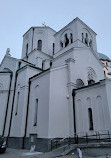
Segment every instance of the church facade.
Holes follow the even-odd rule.
[[[18,59],[11,57],[9,48],[0,65],[0,135],[7,137],[9,147],[18,148],[30,148],[31,144],[36,145],[37,151],[46,151],[50,150],[50,145],[51,139],[57,138],[74,137],[75,132],[81,135],[86,132],[92,134],[96,131],[111,130],[111,93],[110,91],[111,87],[110,72],[109,77],[105,75],[104,69],[106,68],[99,59],[97,49],[96,38],[96,34],[94,31],[78,18],[75,19],[59,31],[57,32],[49,27],[31,27],[23,36],[23,43],[21,59]],[[111,63],[108,59],[109,69],[110,71]]]

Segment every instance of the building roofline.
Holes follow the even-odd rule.
[[[24,66],[17,70],[17,73],[22,70],[28,67],[29,67],[33,68],[37,70],[43,70],[40,68],[36,67],[32,65],[27,64],[27,65]]]
[[[0,73],[13,73],[9,71],[10,72],[3,71],[0,71]]]
[[[68,26],[73,23],[73,22],[78,20],[79,21],[87,27],[96,35],[97,35],[93,30],[80,19],[77,17],[69,23],[64,27],[61,29],[56,33],[55,33],[54,37],[55,36],[61,31]]]
[[[111,62],[111,60],[105,59],[107,60],[100,58],[99,59],[99,60]]]
[[[50,55],[42,51],[40,51],[36,48],[34,49],[26,55],[30,56],[34,51],[38,51],[48,57],[52,59],[53,59],[53,56]],[[21,59],[22,60],[23,60],[27,57],[26,56]]]
[[[46,72],[50,72],[50,68],[46,70],[44,70],[38,74],[35,75],[28,79],[31,80],[45,73]]]
[[[28,31],[34,28],[35,30],[35,28],[42,29],[50,29],[56,33],[56,31],[48,26],[45,27],[41,26],[36,27],[38,26],[33,26],[29,28],[23,35],[24,38],[25,34],[27,34]]]
[[[24,62],[30,65],[35,66],[35,65],[29,62],[22,59],[19,60],[22,62]]]
[[[106,80],[104,79],[102,80],[100,80],[100,81],[90,85],[87,85],[77,89],[74,89],[74,91],[76,91],[87,88],[92,87],[98,85],[102,84],[100,83]]]

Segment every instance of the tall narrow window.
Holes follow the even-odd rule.
[[[85,43],[88,45],[88,34],[86,33]]]
[[[28,43],[26,46],[26,57],[28,54]]]
[[[90,108],[88,108],[88,112],[89,120],[89,130],[93,130],[93,122],[92,109]]]
[[[21,63],[20,61],[18,64],[18,69],[20,69]]]
[[[17,115],[18,111],[19,99],[20,92],[18,92],[17,95],[17,100],[16,104],[15,115]]]
[[[55,44],[53,42],[53,56],[54,54]]]
[[[73,37],[72,33],[70,33],[71,43],[73,43]]]
[[[42,49],[42,40],[38,40],[38,44],[37,48],[40,52]]]
[[[82,33],[82,42],[84,42],[84,33]]]
[[[37,126],[37,120],[38,108],[38,99],[36,99],[35,107],[35,111],[33,112],[35,112],[34,117],[34,126]]]

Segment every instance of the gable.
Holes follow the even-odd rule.
[[[2,69],[7,68],[11,70],[12,71],[17,70],[18,62],[18,61],[20,61],[15,58],[13,58],[9,56],[5,55],[0,65],[0,70],[4,70]]]

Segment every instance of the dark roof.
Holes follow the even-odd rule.
[[[111,59],[107,56],[101,53],[98,53],[98,55],[99,59],[104,60],[111,61]]]

